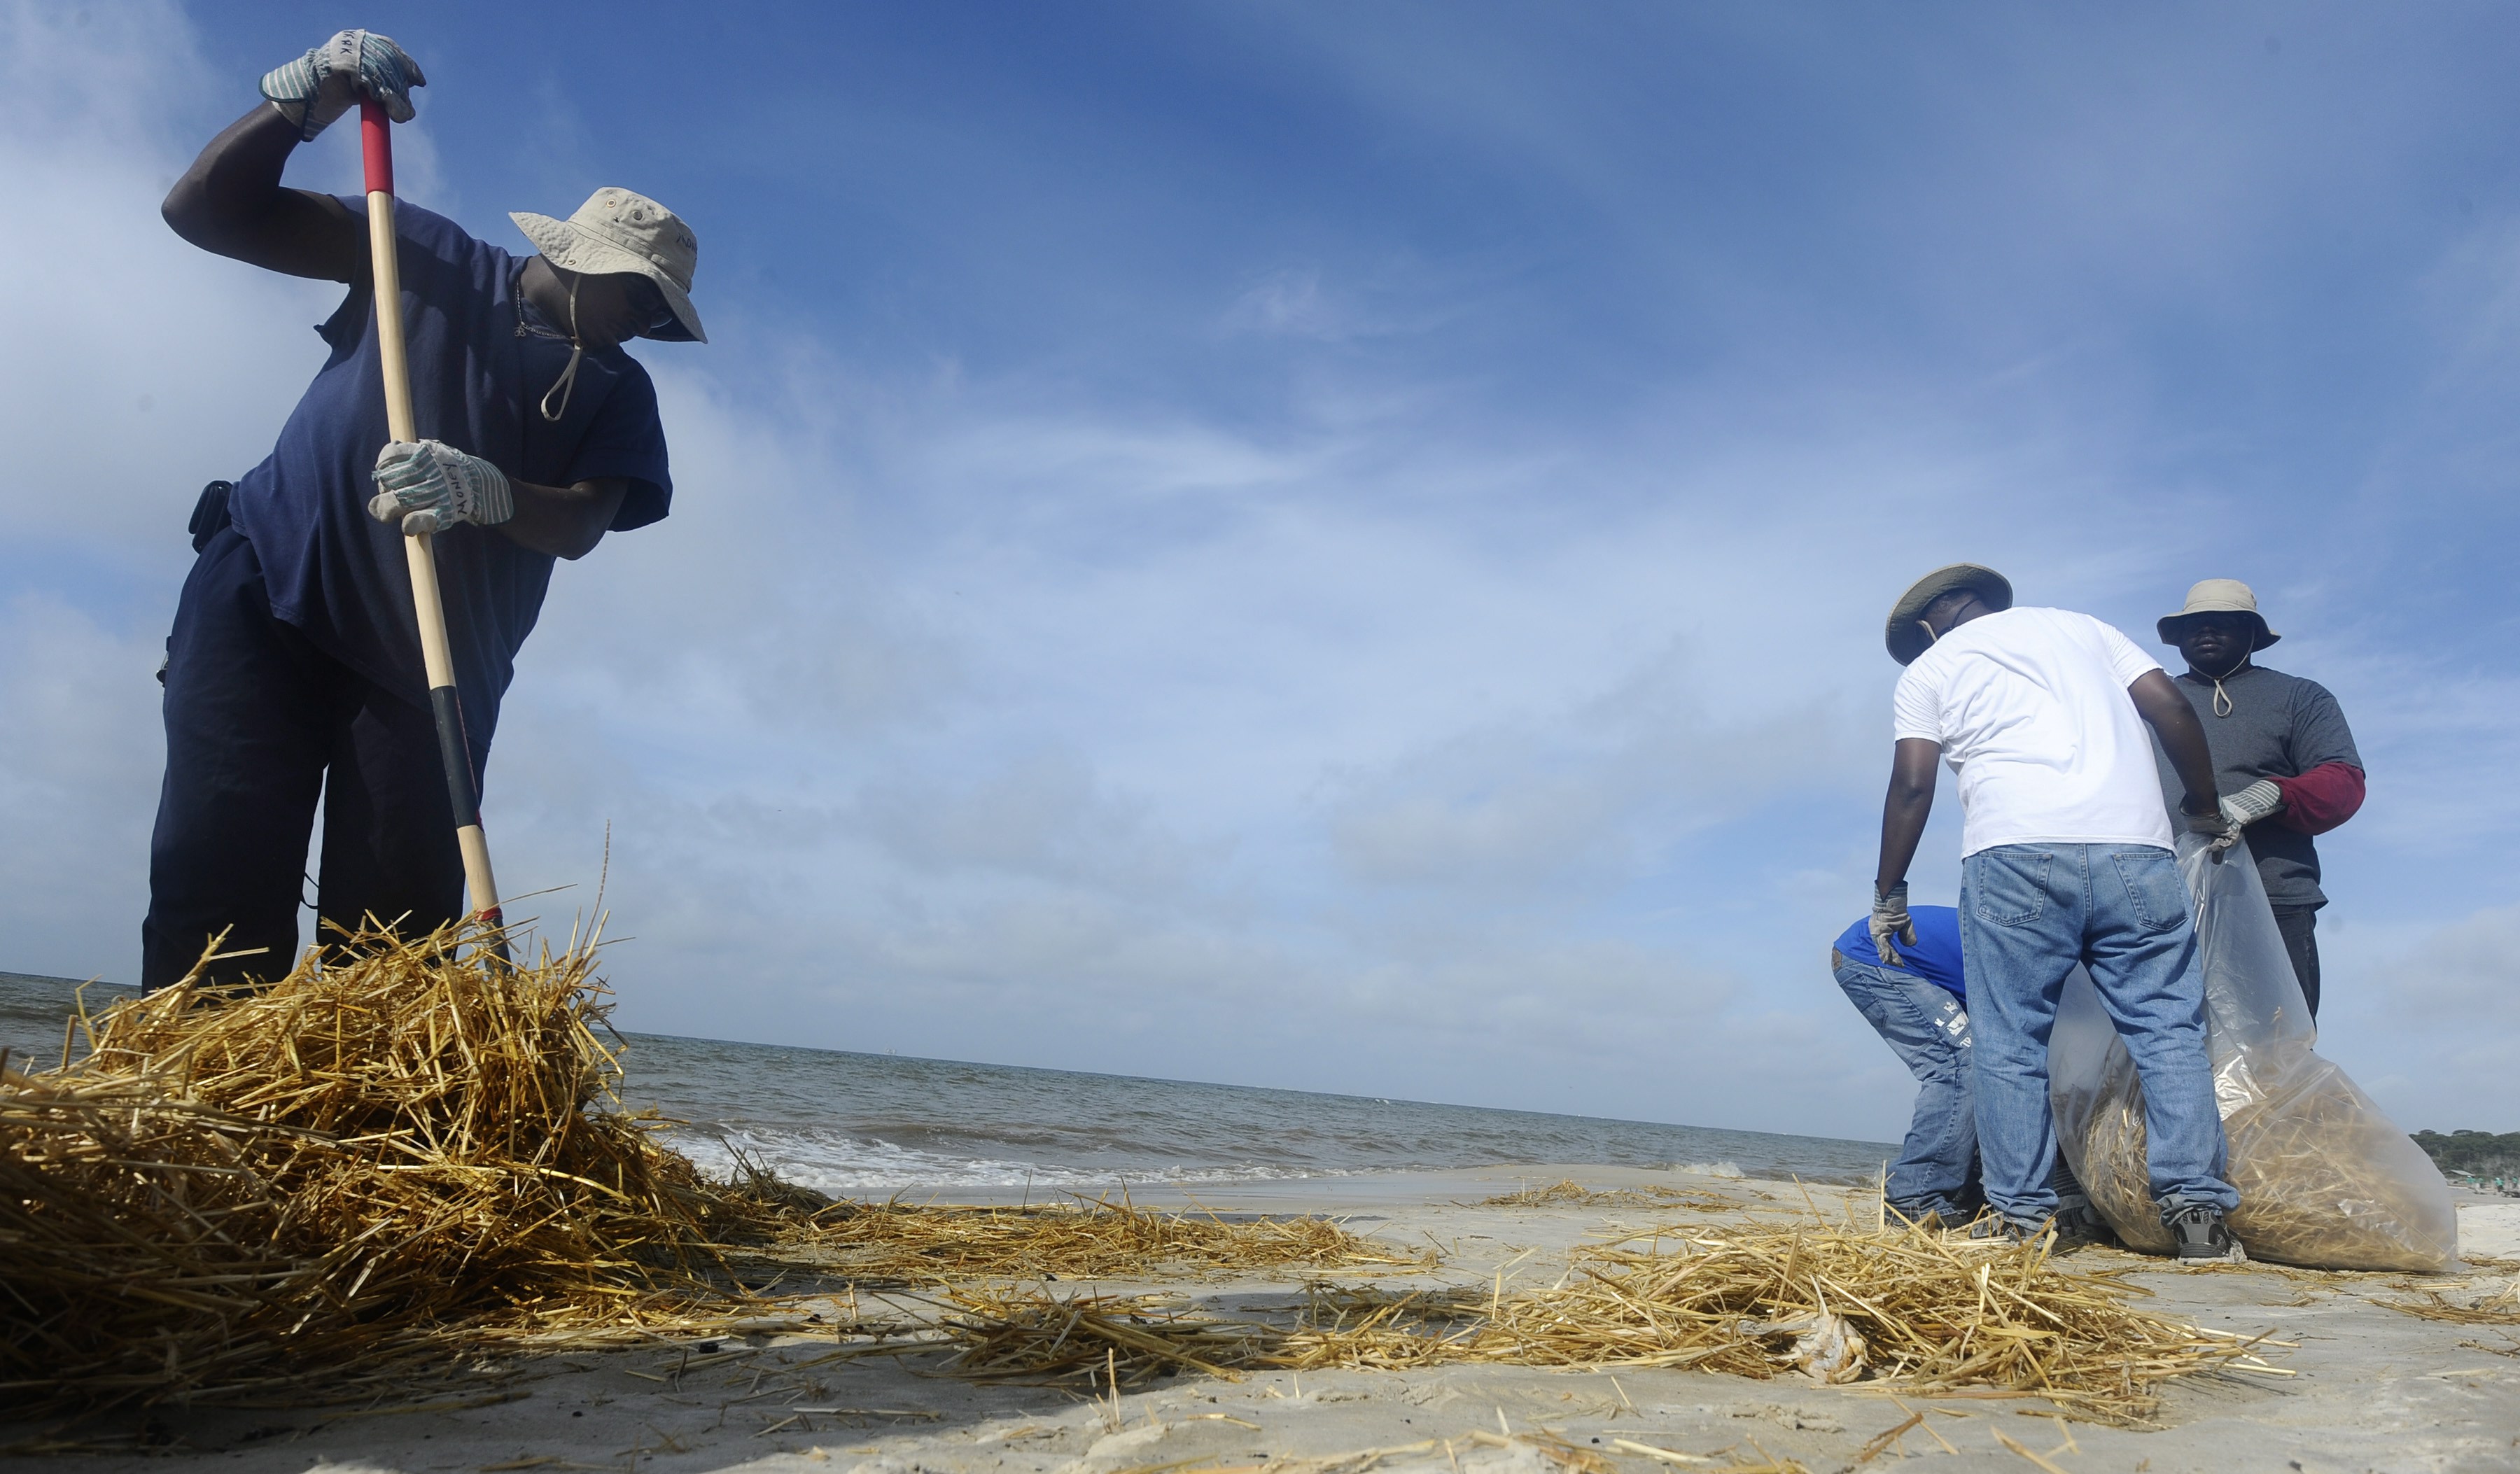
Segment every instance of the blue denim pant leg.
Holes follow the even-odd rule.
[[[2086,940],[2085,958],[2094,988],[2137,1066],[2145,1098],[2149,1181],[2157,1203],[2208,1203],[2229,1212],[2239,1200],[2226,1177],[2227,1141],[2216,1098],[2207,1045],[2201,953],[2195,937],[2190,893],[2171,852],[2154,847],[2092,847],[2091,887],[2094,919]]]
[[[2151,1177],[2157,1197],[2235,1204],[2236,1196],[2220,1176],[2224,1142],[2204,1046],[2201,976],[2183,884],[2168,850],[2071,843],[1995,846],[1965,859],[1960,916],[1964,966],[1970,979],[1979,1142],[1988,1201],[2014,1221],[2035,1225],[2052,1216],[2058,1204],[2049,1179],[2057,1150],[2048,1096],[2048,1047],[2062,982],[2077,962],[2088,964],[2099,996],[2133,1053],[2146,1092]]]
[[[1920,1087],[1902,1153],[1889,1169],[1886,1189],[1890,1206],[1913,1219],[1935,1212],[1955,1224],[1974,1212],[1977,1133],[1972,1095],[1971,1047],[1968,1016],[1956,995],[1914,974],[1842,958],[1833,974],[1842,990],[1916,1079]]]

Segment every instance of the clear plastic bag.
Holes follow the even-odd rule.
[[[2179,861],[2196,903],[2214,1085],[2228,1142],[2228,1177],[2241,1196],[2228,1227],[2254,1258],[2320,1268],[2442,1272],[2456,1266],[2456,1214],[2445,1180],[2432,1162],[2336,1065],[2315,1054],[2316,1031],[2245,841],[2217,863],[2203,840],[2182,835]],[[2132,1248],[2166,1253],[2173,1247],[2148,1188],[2142,1092],[2133,1062],[2082,967],[2065,983],[2049,1047],[2050,1083],[2059,1145],[2095,1206]]]

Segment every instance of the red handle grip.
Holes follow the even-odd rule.
[[[360,103],[361,134],[366,190],[371,193],[382,192],[391,196],[394,190],[389,123],[383,105],[375,100],[363,98]]]

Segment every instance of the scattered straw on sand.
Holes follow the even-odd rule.
[[[1686,1207],[1719,1211],[1736,1210],[1744,1205],[1740,1200],[1716,1192],[1652,1184],[1617,1189],[1591,1189],[1568,1178],[1544,1187],[1529,1187],[1480,1200],[1478,1206],[1540,1208],[1629,1206],[1658,1208]]]
[[[2042,1396],[2077,1416],[2135,1422],[2169,1377],[2252,1363],[2251,1347],[2136,1310],[2142,1291],[2114,1276],[2059,1271],[2041,1245],[1979,1244],[1822,1220],[1670,1229],[1659,1239],[1577,1251],[1557,1285],[1508,1295],[1506,1283],[1394,1294],[1319,1284],[1291,1324],[1215,1321],[1137,1300],[1059,1300],[1045,1278],[1239,1270],[1427,1270],[1435,1255],[1356,1235],[1332,1221],[1161,1214],[1111,1201],[1006,1209],[833,1203],[749,1169],[711,1183],[617,1104],[619,1067],[586,949],[515,966],[474,935],[449,931],[416,941],[358,936],[254,992],[223,993],[188,984],[116,1006],[89,1024],[92,1052],[61,1071],[0,1078],[0,1291],[14,1333],[0,1342],[0,1403],[23,1411],[141,1402],[295,1397],[399,1374],[423,1355],[446,1364],[484,1346],[552,1346],[791,1324],[744,1280],[760,1263],[832,1280],[909,1283],[939,1292],[965,1375],[1135,1382],[1168,1369],[1405,1367],[1472,1362],[1555,1366],[1687,1365],[1755,1377],[1876,1378],[1922,1391]]]
[[[2438,1290],[2422,1290],[2417,1300],[2384,1300],[2377,1302],[2404,1314],[2425,1319],[2455,1323],[2520,1326],[2520,1274],[2473,1300],[2455,1302]]]
[[[1257,1322],[1226,1321],[1157,1306],[1154,1297],[1102,1297],[1063,1299],[1042,1290],[959,1290],[947,1298],[959,1313],[945,1322],[959,1347],[947,1369],[973,1380],[1036,1383],[1073,1381],[1110,1388],[1136,1386],[1182,1369],[1234,1378],[1238,1369],[1273,1364],[1281,1332]]]
[[[1307,1216],[1230,1221],[1213,1214],[1158,1212],[1106,1198],[1019,1207],[942,1207],[888,1203],[832,1205],[783,1230],[782,1244],[804,1252],[820,1271],[861,1281],[931,1284],[979,1278],[1087,1278],[1145,1273],[1159,1267],[1169,1273],[1305,1269],[1317,1271],[1431,1269],[1439,1260],[1435,1252],[1360,1237],[1332,1220]]]
[[[1868,1378],[1925,1393],[1993,1392],[2046,1398],[2067,1414],[2109,1423],[2139,1424],[2158,1407],[2157,1386],[2175,1377],[2215,1369],[2266,1369],[2253,1343],[2199,1329],[2135,1309],[2144,1291],[2113,1273],[2069,1273],[2050,1263],[2045,1243],[1958,1245],[1921,1230],[1883,1234],[1818,1223],[1689,1233],[1647,1249],[1579,1249],[1556,1286],[1508,1297],[1502,1285],[1385,1297],[1317,1296],[1293,1328],[1198,1317],[1133,1300],[1063,1300],[1039,1291],[957,1297],[964,1314],[948,1325],[962,1347],[954,1367],[965,1374],[1038,1380],[1117,1378],[1124,1386],[1179,1367],[1223,1375],[1244,1367],[1404,1367],[1474,1362],[1571,1367],[1691,1366],[1764,1379],[1794,1371],[1832,1383]]]

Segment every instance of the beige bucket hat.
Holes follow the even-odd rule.
[[[653,280],[672,311],[680,331],[669,328],[642,335],[664,340],[707,340],[689,294],[697,262],[697,243],[693,232],[677,215],[652,200],[616,186],[598,189],[566,221],[529,212],[512,212],[513,221],[543,255],[565,270],[590,274],[639,273]]]
[[[2282,638],[2271,629],[2259,609],[2253,590],[2243,582],[2234,579],[2215,578],[2198,581],[2189,590],[2184,607],[2179,613],[2164,616],[2157,621],[2157,633],[2162,643],[2173,646],[2180,644],[2185,621],[2191,615],[2219,612],[2246,613],[2255,619],[2259,631],[2251,650],[2265,649]]]
[[[2013,592],[2008,580],[1991,568],[1969,562],[1942,567],[1918,580],[1895,603],[1885,625],[1885,644],[1892,658],[1903,666],[1912,663],[1933,642],[1921,622],[1925,609],[1939,597],[1958,589],[1972,589],[1991,607],[1999,612],[2012,607]]]

